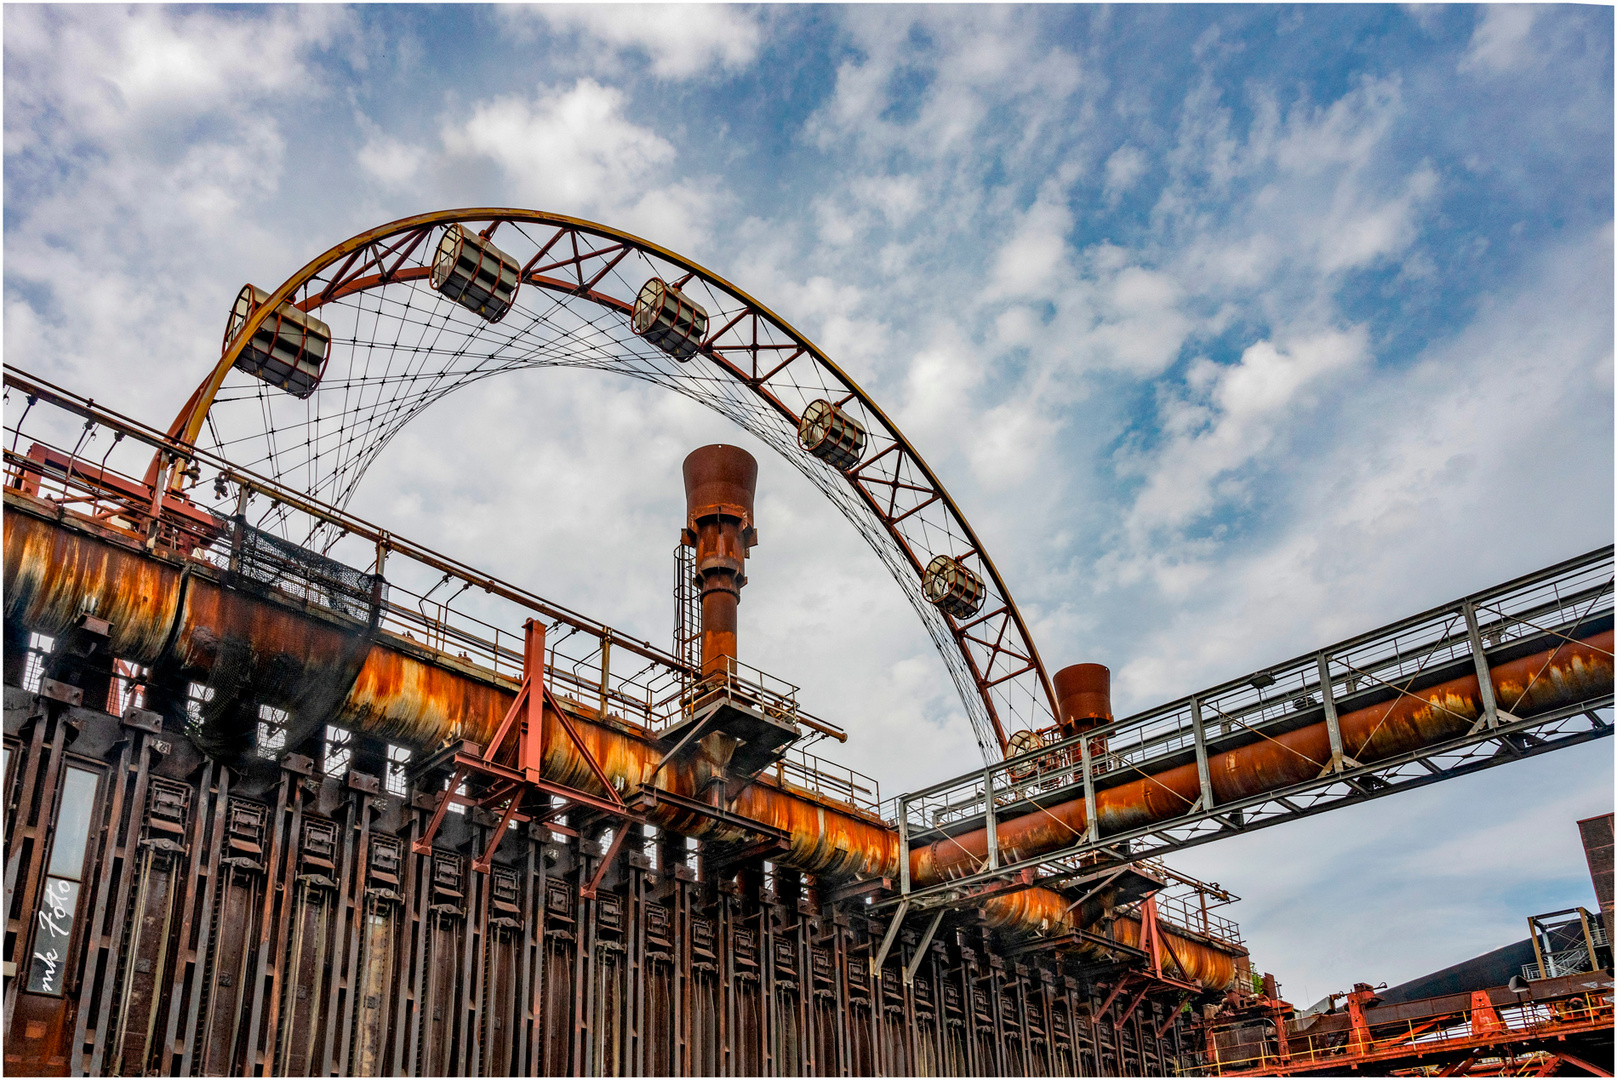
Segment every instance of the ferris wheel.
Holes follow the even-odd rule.
[[[997,761],[1055,723],[1054,695],[1024,621],[987,552],[937,477],[883,411],[821,350],[762,304],[724,279],[673,252],[604,225],[537,211],[473,207],[414,216],[364,232],[319,255],[273,291],[245,285],[229,311],[220,358],[177,416],[170,434],[329,504],[345,508],[373,462],[400,430],[450,392],[505,372],[545,367],[589,368],[622,374],[674,390],[722,414],[767,444],[805,475],[858,529],[904,590],[949,669],[986,760]],[[337,539],[318,528],[287,540],[322,551]],[[260,527],[292,529],[272,508]]]

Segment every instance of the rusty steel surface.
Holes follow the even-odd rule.
[[[1057,701],[1058,718],[1065,734],[1074,734],[1086,727],[1113,720],[1110,696],[1110,671],[1105,665],[1086,663],[1071,665],[1060,670],[1053,676],[1052,681]]]
[[[1177,977],[1199,982],[1208,987],[1226,991],[1237,983],[1237,959],[1239,953],[1210,941],[1186,936],[1168,930],[1162,933],[1167,945],[1164,967]],[[1123,944],[1133,947],[1140,946],[1141,924],[1138,918],[1124,917],[1117,918],[1111,928],[1111,936]]]
[[[1414,693],[1401,693],[1389,701],[1342,714],[1339,721],[1345,752],[1360,762],[1373,763],[1467,731],[1483,712],[1478,679],[1472,674]],[[1500,706],[1525,717],[1567,702],[1611,692],[1613,682],[1613,632],[1608,630],[1491,668],[1491,680]],[[1211,756],[1208,763],[1213,791],[1219,802],[1233,801],[1317,776],[1330,760],[1329,735],[1323,722]],[[1198,769],[1193,762],[1097,791],[1094,801],[1102,831],[1113,832],[1169,818],[1194,805],[1199,794]],[[1088,817],[1085,799],[1077,798],[998,824],[998,848],[1009,859],[1065,847],[1086,832]],[[911,881],[928,885],[977,870],[987,856],[987,833],[980,829],[934,842],[911,852]]]
[[[701,605],[701,672],[705,676],[729,669],[738,657],[737,620],[740,591],[745,584],[745,559],[757,533],[752,519],[758,467],[750,454],[737,447],[719,444],[700,448],[686,457],[682,469],[687,505],[686,539],[695,549],[695,569]]]
[[[1612,1066],[1613,986],[1609,971],[1531,981],[1519,987],[1495,986],[1384,1005],[1367,984],[1356,984],[1340,1009],[1298,1017],[1287,1002],[1265,1001],[1201,1022],[1197,1048],[1183,1065],[1186,1073],[1226,1076],[1365,1075],[1556,1075],[1563,1059],[1586,1075],[1609,1075]]]
[[[4,588],[5,616],[52,638],[64,633],[87,607],[113,624],[113,650],[117,655],[141,663],[153,663],[163,650],[184,592],[182,568],[54,527],[52,523],[8,506],[4,519]]]
[[[485,744],[515,697],[515,688],[504,686],[491,677],[476,678],[404,650],[402,641],[395,648],[386,643],[371,643],[334,719],[336,723],[411,746],[432,747],[459,737]]]
[[[436,231],[488,223],[477,233],[485,238],[501,229],[502,243],[534,251],[520,269],[517,306],[525,290],[589,308],[588,316],[642,372],[622,363],[612,367],[676,388],[738,422],[778,449],[841,509],[890,566],[909,565],[901,584],[946,661],[985,755],[992,760],[1004,755],[1012,729],[1045,729],[1054,719],[1054,698],[1038,652],[1016,605],[988,553],[936,475],[883,412],[831,359],[769,309],[721,277],[664,248],[604,225],[537,211],[505,208],[465,208],[404,218],[348,239],[308,262],[254,309],[169,427],[170,438],[195,446],[220,389],[261,322],[286,303],[326,318],[369,290],[409,291],[435,301],[428,289],[430,238]],[[712,325],[689,362],[700,375],[633,335],[628,322],[645,275],[678,279],[686,293],[700,291]],[[868,432],[870,445],[862,461],[845,469],[827,465],[798,444],[800,413],[828,394]],[[983,610],[961,619],[928,603],[921,590],[922,569],[938,555],[968,561],[989,587]],[[566,352],[512,338],[531,364],[567,363]],[[334,352],[322,380],[340,382],[341,357]],[[441,366],[451,368],[466,351],[447,348]],[[753,400],[737,406],[727,384],[733,383]],[[353,459],[367,462],[374,450],[361,447]],[[160,462],[155,458],[146,481],[156,483]],[[400,418],[415,412],[378,404]],[[541,332],[542,307],[528,333]],[[601,307],[619,317],[601,323]],[[600,354],[597,342],[580,353]],[[318,409],[321,391],[308,399]]]

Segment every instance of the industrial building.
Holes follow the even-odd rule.
[[[1582,823],[1600,908],[1534,916],[1531,966],[1491,986],[1498,964],[1401,997],[1365,985],[1317,1010],[1299,1010],[1250,959],[1224,889],[1173,869],[1173,852],[1611,735],[1614,552],[1600,549],[1135,715],[1114,717],[1106,668],[1085,662],[1048,670],[994,564],[941,482],[883,412],[834,362],[757,300],[678,255],[602,225],[527,210],[469,209],[406,218],[337,244],[272,291],[247,284],[229,313],[220,356],[166,428],[121,413],[102,396],[6,367],[4,707],[6,878],[4,1067],[16,1075],[1142,1075],[1409,1071],[1578,1073],[1611,1069],[1610,816]],[[706,403],[794,463],[870,541],[938,645],[984,753],[953,778],[895,796],[817,751],[856,735],[801,708],[793,684],[749,666],[738,606],[757,536],[755,459],[734,445],[696,447],[684,461],[685,519],[669,522],[674,600],[668,644],[655,644],[350,513],[347,502],[388,439],[447,392],[504,371],[557,364],[620,371]]]

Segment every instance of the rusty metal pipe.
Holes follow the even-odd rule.
[[[1102,921],[1108,901],[1099,896],[1075,911],[1065,896],[1050,889],[1037,887],[991,898],[983,903],[982,913],[985,924],[1016,933],[1036,933],[1053,938],[1091,928]],[[1180,972],[1170,956],[1163,957],[1165,967],[1185,978],[1198,979],[1210,988],[1225,989],[1235,982],[1239,950],[1196,936],[1186,936],[1163,924],[1158,923],[1172,950],[1187,970]],[[1131,948],[1139,947],[1140,923],[1137,916],[1123,915],[1113,918],[1102,935]],[[1081,941],[1076,947],[1080,955],[1098,954],[1101,946]]]
[[[88,599],[114,616],[115,653],[144,662],[173,664],[187,676],[216,686],[216,701],[266,702],[286,707],[305,723],[328,721],[365,734],[427,751],[459,737],[486,744],[509,708],[516,685],[418,644],[384,633],[369,642],[343,621],[224,587],[208,570],[185,575],[174,562],[140,550],[124,537],[78,522],[70,526],[19,512],[5,516],[5,595],[8,621],[52,636],[65,630]],[[777,858],[778,864],[833,880],[855,875],[894,876],[898,865],[898,837],[884,822],[856,808],[765,776],[742,790],[732,810],[788,833],[791,849]],[[713,776],[713,763],[699,755],[658,771],[663,753],[647,734],[599,719],[580,706],[571,726],[613,785],[626,791],[652,777],[659,788],[694,798]],[[1065,933],[1094,924],[1097,910],[1068,911],[1064,896],[1037,886],[985,902],[989,924],[1016,933]],[[552,709],[546,707],[544,775],[549,780],[600,792],[594,773]],[[726,825],[663,803],[649,814],[650,823],[674,833],[720,842],[743,839]],[[251,727],[246,710],[223,713],[221,721]]]
[[[112,613],[114,651],[123,658],[175,663],[189,676],[215,684],[228,675],[231,693],[276,703],[371,735],[429,750],[459,736],[486,743],[514,697],[515,684],[384,632],[368,643],[346,622],[224,587],[210,570],[194,568],[185,587],[177,563],[141,551],[126,538],[90,527],[9,512],[5,520],[6,617],[40,633],[59,634],[92,598],[99,612]],[[779,864],[834,879],[855,875],[897,875],[898,837],[884,823],[848,805],[762,777],[739,794],[734,811],[784,830],[792,839]],[[1345,750],[1359,761],[1374,762],[1462,732],[1481,711],[1477,679],[1473,675],[1340,716]],[[1492,668],[1495,695],[1502,706],[1524,717],[1612,687],[1611,630]],[[1330,756],[1323,723],[1213,756],[1210,762],[1215,795],[1221,802],[1239,799],[1314,776]],[[1200,791],[1195,766],[1185,765],[1099,792],[1097,806],[1103,830],[1113,832],[1165,819],[1189,808]],[[582,707],[572,726],[615,787],[644,784],[662,761],[652,738],[613,723],[594,721]],[[1018,860],[1070,845],[1086,826],[1082,798],[999,824],[1001,857]],[[1059,893],[1031,889],[986,902],[994,924],[1023,931],[1077,927]],[[986,835],[981,830],[912,852],[911,881],[922,886],[975,870],[986,853]],[[545,778],[591,791],[599,787],[588,764],[553,713],[546,711]],[[714,819],[663,805],[650,818],[659,827],[706,840],[741,839]],[[658,772],[656,785],[694,798],[713,774],[713,764],[697,756]],[[1082,722],[1100,712],[1092,701],[1068,705],[1063,717]],[[746,538],[739,526],[731,541]]]
[[[1344,752],[1361,763],[1374,763],[1465,733],[1483,710],[1477,676],[1469,675],[1339,716]],[[1613,685],[1613,632],[1608,630],[1491,668],[1490,676],[1499,705],[1524,718],[1595,693],[1610,693]],[[1237,801],[1315,777],[1331,759],[1327,727],[1323,722],[1211,756],[1207,765],[1217,802]],[[1197,767],[1192,762],[1096,792],[1096,809],[1103,835],[1163,821],[1190,810],[1200,794]],[[1002,860],[1016,861],[1070,846],[1085,834],[1088,822],[1084,799],[1080,797],[998,824],[997,841]],[[977,830],[912,851],[911,880],[921,887],[975,872],[987,856],[986,830]]]
[[[756,540],[753,517],[758,462],[746,451],[723,443],[699,448],[686,457],[682,469],[687,502],[686,541],[696,548],[695,573],[701,598],[701,633],[702,675],[707,676],[730,669],[737,655],[737,611],[740,591],[746,582],[744,568],[747,552]]]
[[[1105,665],[1087,663],[1068,666],[1058,671],[1052,679],[1057,702],[1058,717],[1064,738],[1099,725],[1111,722],[1113,718],[1110,700],[1110,671]]]

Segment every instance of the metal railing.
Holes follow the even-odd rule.
[[[321,608],[362,628],[368,624],[440,659],[515,683],[522,678],[524,619],[546,621],[546,683],[559,698],[656,733],[686,716],[700,673],[674,655],[494,576],[234,465],[216,454],[176,443],[162,432],[23,372],[5,367],[4,485],[167,556],[194,562],[304,605]],[[728,684],[767,711],[824,735],[844,736],[840,729],[801,710],[795,685],[737,663]],[[801,786],[859,806],[872,782],[820,758],[804,755],[789,766]],[[155,485],[140,477],[155,449],[166,463]]]
[[[733,658],[727,658],[726,666],[699,677],[691,669],[685,669],[683,681],[675,693],[657,703],[659,709],[677,704],[676,716],[689,717],[711,703],[722,698],[750,707],[765,715],[793,726],[807,727],[813,734],[813,738],[830,737],[845,741],[847,736],[842,729],[818,718],[800,708],[797,702],[798,686]]]
[[[822,798],[845,803],[873,816],[879,816],[881,803],[879,783],[875,779],[839,764],[808,753],[794,745],[775,765],[775,778],[782,784],[810,792]]]
[[[1202,900],[1193,890],[1188,894],[1175,889],[1168,889],[1156,894],[1157,918],[1179,928],[1235,946],[1245,947],[1245,941],[1236,922],[1203,905]]]
[[[1260,1075],[1331,1066],[1347,1069],[1361,1063],[1433,1054],[1451,1046],[1458,1049],[1552,1038],[1612,1025],[1613,1009],[1609,990],[1583,993],[1549,1002],[1491,1006],[1483,1016],[1469,1008],[1404,1019],[1394,1024],[1374,1023],[1369,1039],[1359,1031],[1338,1028],[1326,1033],[1288,1032],[1286,1053],[1281,1056],[1272,1037],[1220,1047],[1217,1035],[1232,1028],[1214,1027],[1207,1042],[1215,1049],[1188,1054],[1180,1063],[1181,1074]]]
[[[1470,732],[1372,763],[1353,762],[1343,750],[1337,716],[1441,680],[1475,675],[1492,654],[1516,655],[1529,642],[1551,649],[1610,620],[1613,612],[1613,549],[1609,546],[1384,627],[1069,738],[1052,739],[1018,756],[891,800],[884,809],[900,827],[906,846],[976,829],[987,830],[987,856],[971,874],[914,893],[916,899],[1029,869],[1057,877],[1095,868],[1095,857],[1107,862],[1130,862],[1358,801],[1610,734],[1610,692],[1522,719],[1497,708],[1488,695]],[[1215,800],[1207,760],[1222,751],[1319,723],[1329,729],[1332,757],[1315,763],[1319,775],[1229,803]],[[1095,809],[1099,791],[1187,765],[1196,768],[1201,794],[1173,816],[1122,831],[1103,834]],[[998,852],[994,828],[1005,819],[1080,799],[1087,803],[1086,829],[1063,848],[1005,860]]]
[[[1559,977],[1586,972],[1592,970],[1590,955],[1586,947],[1578,946],[1570,949],[1548,954],[1543,968],[1536,962],[1522,965],[1523,978],[1529,981],[1538,981],[1542,979]]]

